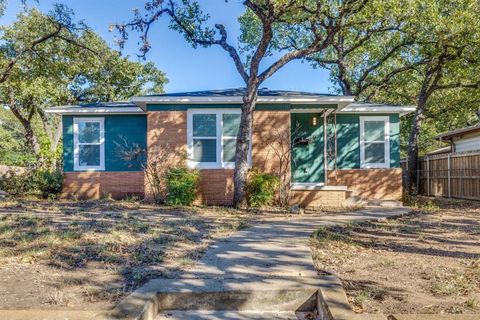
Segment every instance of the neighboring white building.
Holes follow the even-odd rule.
[[[435,138],[441,141],[448,142],[451,144],[451,151],[455,153],[471,152],[476,151],[480,151],[480,124],[474,126],[463,128],[444,133]]]

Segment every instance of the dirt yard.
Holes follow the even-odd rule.
[[[341,227],[328,227],[318,230],[312,238],[313,257],[318,270],[323,273],[333,273],[340,277],[350,302],[356,312],[393,314],[430,313],[480,313],[480,202],[434,200],[418,199],[412,215],[401,218],[373,223],[363,223]]]
[[[244,212],[219,208],[174,209],[137,203],[107,201],[79,202],[15,201],[11,202],[0,202],[0,309],[84,309],[93,310],[108,309],[133,290],[150,279],[160,276],[172,277],[193,265],[213,241],[247,226],[252,216]]]

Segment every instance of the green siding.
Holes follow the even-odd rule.
[[[360,168],[360,115],[356,114],[337,114],[337,169],[353,169]],[[388,115],[384,114],[367,115],[369,116],[389,116],[390,120],[390,165],[392,168],[396,168],[400,167],[400,129],[399,125],[400,121],[398,114],[392,114]],[[333,131],[333,124],[330,124],[329,129],[329,136]],[[333,162],[330,162],[328,167],[333,168]]]
[[[325,172],[324,167],[324,145],[323,124],[321,114],[309,113],[291,113],[291,127],[292,132],[296,132],[296,136],[292,136],[292,141],[298,138],[303,139],[312,139],[313,143],[305,145],[298,144],[293,146],[292,155],[292,181],[300,183],[317,183],[324,182],[324,176]],[[317,125],[313,126],[310,119],[315,115],[317,117],[318,121]]]
[[[146,140],[147,128],[147,119],[146,115],[107,115],[103,116],[90,116],[91,117],[103,117],[105,120],[105,171],[137,171],[142,170],[144,158],[134,162],[128,162],[122,159],[120,154],[123,146],[127,145],[129,147],[137,146],[145,150],[147,146]],[[69,172],[73,171],[73,151],[74,147],[73,136],[73,118],[85,117],[89,116],[63,116],[63,143],[64,171]]]

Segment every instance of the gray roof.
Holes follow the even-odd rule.
[[[480,124],[478,124],[476,125],[459,129],[450,131],[445,133],[443,133],[435,137],[436,139],[441,140],[447,140],[454,137],[467,133],[476,131],[480,130]]]
[[[209,90],[201,91],[184,92],[170,93],[160,94],[146,95],[143,97],[225,97],[244,96],[246,88],[234,88],[232,89]],[[258,95],[264,97],[273,97],[280,96],[285,97],[292,96],[290,97],[301,96],[329,96],[334,97],[339,95],[326,94],[324,93],[318,93],[297,91],[277,90],[271,90],[264,88],[258,89]]]
[[[115,108],[119,108],[126,107],[124,108],[131,107],[137,107],[136,103],[130,102],[98,102],[94,103],[82,103],[75,105],[74,106],[74,107],[83,108],[97,108],[106,107]]]

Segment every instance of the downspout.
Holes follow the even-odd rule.
[[[325,110],[324,113],[324,123],[323,127],[324,135],[324,184],[325,186],[328,185],[328,149],[327,130],[327,111],[329,110]]]
[[[337,111],[335,108],[334,113],[334,168],[335,180],[335,184],[338,185],[338,177],[337,158],[337,116]]]

